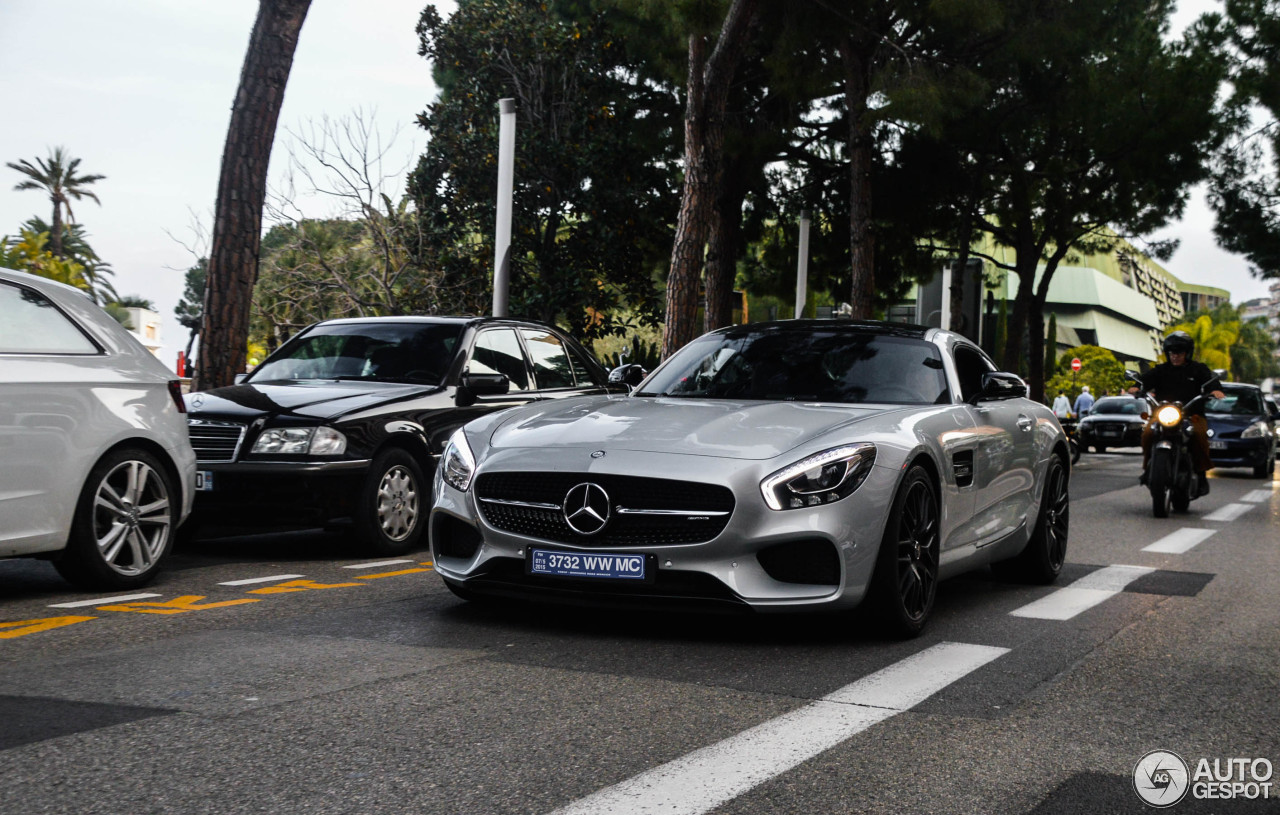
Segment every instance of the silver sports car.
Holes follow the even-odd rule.
[[[490,596],[543,598],[569,602],[725,606],[765,612],[853,608],[865,600],[888,629],[908,637],[922,630],[933,604],[939,579],[988,564],[1015,578],[1053,582],[1064,563],[1068,532],[1068,447],[1056,418],[1045,406],[1026,399],[1026,385],[1015,375],[1000,372],[977,346],[957,334],[923,327],[871,322],[787,321],[731,327],[704,335],[675,354],[629,394],[538,403],[477,419],[455,433],[440,460],[429,532],[436,568],[449,588],[466,599]]]

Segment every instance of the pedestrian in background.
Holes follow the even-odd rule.
[[[1089,386],[1082,386],[1081,394],[1076,399],[1074,405],[1074,412],[1077,417],[1081,417],[1085,415],[1090,411],[1094,404],[1094,399],[1089,390]]]
[[[1071,402],[1061,389],[1058,395],[1053,402],[1052,409],[1055,414],[1060,420],[1063,419],[1071,418]]]

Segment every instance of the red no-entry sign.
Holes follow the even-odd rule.
[[[1071,365],[1073,372],[1079,371],[1081,368],[1081,360],[1078,358],[1073,358]]]

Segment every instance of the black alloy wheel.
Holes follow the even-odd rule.
[[[895,496],[873,574],[870,598],[874,612],[889,633],[905,639],[921,634],[935,601],[938,581],[940,542],[940,516],[936,492],[931,478],[924,468],[918,465],[911,468]]]
[[[1046,472],[1042,500],[1035,527],[1023,551],[1012,559],[992,564],[992,569],[999,577],[1037,584],[1051,584],[1059,575],[1065,562],[1068,542],[1070,505],[1068,471],[1062,460],[1055,455],[1051,458]]]

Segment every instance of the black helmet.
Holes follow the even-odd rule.
[[[1163,351],[1166,357],[1172,352],[1181,352],[1186,353],[1189,359],[1193,354],[1195,346],[1194,340],[1187,332],[1179,330],[1171,333],[1164,338],[1162,346]]]

